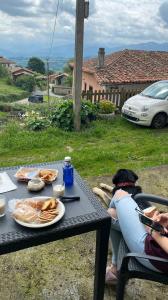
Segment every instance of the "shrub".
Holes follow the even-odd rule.
[[[71,100],[63,100],[65,101],[59,103],[57,106],[52,112],[50,117],[51,123],[52,124],[67,131],[72,131],[74,128],[74,122],[73,105],[73,101]],[[95,105],[88,101],[82,101],[81,108],[81,124],[83,125],[87,124],[91,121],[96,119],[97,111],[97,109]]]
[[[108,114],[114,112],[116,108],[115,104],[110,101],[106,100],[103,100],[98,103],[98,107],[99,113],[106,114]]]
[[[12,80],[11,76],[8,75],[6,78],[6,84],[10,85],[14,85],[13,78]]]
[[[51,124],[52,124],[61,128],[65,130],[69,131],[73,130],[73,102],[70,100],[64,100],[64,102],[58,103],[58,104],[55,109],[51,112],[50,121],[51,119]]]
[[[5,66],[3,66],[0,62],[0,78],[3,78],[8,76],[8,72]]]
[[[0,102],[12,102],[20,100],[27,97],[29,95],[28,92],[24,91],[20,94],[10,94],[4,95],[6,94],[0,94]]]
[[[40,130],[47,128],[50,124],[49,120],[44,117],[41,116],[38,112],[32,111],[27,113],[26,113],[24,117],[25,117],[26,121],[26,125],[28,129],[35,131]]]
[[[27,75],[22,75],[20,76],[16,79],[15,84],[16,86],[21,88],[29,92],[32,92],[36,84],[35,79],[33,76]]]
[[[91,103],[90,101],[83,100],[81,104],[81,123],[83,124],[87,124],[87,123],[92,121],[96,119],[98,110],[96,105]]]

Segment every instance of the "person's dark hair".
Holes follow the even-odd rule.
[[[135,184],[138,179],[138,175],[134,172],[132,170],[126,169],[119,169],[115,175],[113,176],[112,181],[115,186],[112,193],[114,195],[117,190],[120,189],[121,189],[129,193],[130,194],[132,194],[133,199],[135,195],[139,193],[142,193],[142,189],[141,186],[136,186]]]

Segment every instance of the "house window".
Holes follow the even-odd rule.
[[[87,83],[84,83],[84,90],[86,93],[87,87]]]
[[[93,87],[89,85],[89,91],[93,91]]]

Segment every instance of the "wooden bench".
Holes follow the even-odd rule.
[[[155,260],[168,264],[168,259],[164,259],[157,257],[142,254],[136,253],[130,253],[130,252],[123,238],[120,243],[118,255],[117,267],[118,271],[118,278],[117,291],[116,300],[123,300],[124,298],[124,292],[126,284],[130,278],[135,278],[144,279],[157,282],[164,284],[168,284],[168,274],[165,274],[157,272],[152,271],[148,269],[139,263],[136,258],[141,258],[146,259]],[[134,197],[136,198],[136,202],[147,201],[155,203],[157,203],[168,206],[168,199],[163,198],[152,195],[141,193],[143,194],[138,194]]]

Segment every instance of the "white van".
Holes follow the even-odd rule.
[[[155,128],[163,128],[168,122],[168,79],[163,81],[159,81],[151,85],[144,90],[140,93],[128,99],[124,104],[122,108],[122,116],[131,122],[141,125],[147,126],[151,126]]]

